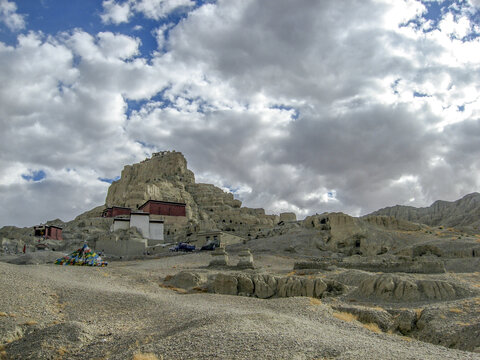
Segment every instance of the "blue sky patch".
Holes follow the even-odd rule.
[[[428,2],[423,1],[422,3],[424,4],[427,10],[427,12],[423,15],[425,19],[432,20],[435,24],[442,19],[442,10],[445,6],[449,6],[453,1],[439,1],[441,2],[433,1],[426,1]]]
[[[23,174],[21,175],[24,180],[37,182],[42,180],[46,178],[46,173],[42,170],[29,170],[30,173],[28,174]]]
[[[281,105],[274,105],[270,108],[275,109],[277,109],[289,111],[293,110],[293,113],[292,117],[295,121],[296,120],[298,119],[300,115],[300,111],[297,109],[291,106],[288,106],[280,104]]]
[[[109,183],[110,184],[120,179],[120,176],[117,176],[113,178],[104,178],[100,177],[97,179],[103,182]]]
[[[415,91],[414,90],[413,96],[416,97],[429,97],[432,95],[428,95],[428,94]]]

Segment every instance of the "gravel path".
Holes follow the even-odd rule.
[[[95,358],[118,359],[133,359],[136,354],[154,354],[159,359],[260,359],[480,359],[480,354],[457,351],[392,335],[372,332],[356,322],[347,322],[334,318],[330,306],[305,298],[293,298],[264,300],[253,298],[207,294],[181,294],[157,285],[166,274],[198,265],[209,258],[177,256],[158,260],[116,263],[106,268],[75,267],[48,265],[17,265],[0,263],[0,345],[0,357],[18,359],[91,359]]]

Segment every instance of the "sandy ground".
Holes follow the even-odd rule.
[[[319,300],[303,297],[264,300],[253,298],[202,293],[184,294],[159,286],[165,276],[183,270],[203,268],[209,262],[210,254],[189,254],[142,261],[114,262],[105,268],[44,265],[19,265],[0,263],[0,345],[0,357],[6,359],[250,359],[480,359],[480,354],[458,351],[390,334],[372,332],[356,321],[348,322],[335,318],[331,306]],[[261,254],[254,259],[261,268],[278,273],[288,272],[293,267],[293,259]]]

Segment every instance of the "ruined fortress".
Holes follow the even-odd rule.
[[[218,230],[228,232],[247,239],[256,237],[266,229],[272,228],[282,220],[296,220],[295,214],[289,213],[277,215],[266,215],[264,209],[242,207],[242,202],[229,193],[211,184],[196,183],[194,173],[187,168],[187,162],[182,153],[173,151],[154,153],[152,157],[136,164],[125,166],[118,181],[113,182],[108,191],[105,207],[119,206],[137,209],[148,200],[157,200],[178,203],[184,203],[186,207],[186,217],[170,216],[163,216],[165,223],[165,239],[172,241],[190,237],[195,233]]]

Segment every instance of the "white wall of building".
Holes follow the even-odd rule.
[[[139,213],[132,213],[130,217],[129,221],[124,221],[127,219],[114,219],[110,229],[112,231],[123,230],[127,230],[132,227],[136,227],[139,231],[143,238],[149,239],[149,246],[158,244],[164,242],[164,225],[163,221],[154,220],[150,220],[149,214]]]
[[[154,240],[163,241],[164,239],[164,226],[163,222],[150,222],[149,225],[149,232],[150,234],[149,239]]]
[[[112,235],[111,237],[106,237],[97,241],[94,248],[96,252],[102,251],[106,255],[120,256],[124,257],[135,256],[140,256],[144,254],[147,246],[147,240],[143,239],[121,239]]]
[[[113,231],[116,231],[120,229],[125,229],[123,230],[129,229],[130,225],[130,221],[126,221],[122,220],[114,219],[113,226]]]
[[[149,214],[142,214],[132,213],[130,219],[130,227],[137,227],[137,228],[144,238],[150,238]]]

